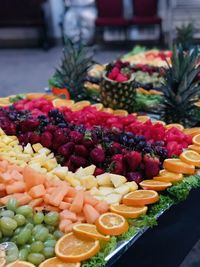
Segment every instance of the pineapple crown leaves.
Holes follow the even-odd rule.
[[[184,24],[180,27],[178,27],[176,28],[177,34],[176,43],[178,44],[182,44],[184,50],[189,50],[192,45],[194,37],[195,32],[196,34],[197,29],[195,28],[193,23],[187,23],[189,24]]]

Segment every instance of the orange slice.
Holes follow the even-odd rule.
[[[127,194],[123,197],[123,204],[130,206],[143,206],[145,205],[154,203],[158,201],[159,200],[159,196],[157,192],[152,190],[137,190],[133,192],[131,192]]]
[[[181,124],[175,123],[170,124],[166,125],[166,128],[169,129],[173,127],[174,127],[182,131],[184,130],[184,128]]]
[[[81,110],[86,107],[91,105],[89,101],[78,101],[80,102],[76,102],[72,107],[71,105],[71,110],[73,111],[77,111]]]
[[[183,178],[183,174],[181,174],[165,171],[167,170],[161,170],[159,174],[159,176],[154,177],[153,180],[164,182],[168,182],[172,183],[172,184],[182,180]]]
[[[96,223],[97,229],[102,233],[106,235],[116,236],[126,232],[128,231],[129,226],[127,222],[123,216],[114,213],[108,212],[103,214],[97,219]]]
[[[127,116],[128,114],[129,113],[125,110],[121,109],[116,109],[118,110],[114,110],[114,115],[121,116]]]
[[[198,152],[191,150],[185,150],[185,151],[181,153],[180,158],[183,162],[194,165],[195,166],[200,167],[200,154]]]
[[[158,123],[163,125],[164,126],[167,124],[165,122],[160,120],[157,120],[152,122],[153,124],[157,124]]]
[[[198,134],[200,134],[200,127],[195,127],[193,128],[188,128],[184,129],[184,133],[189,135],[194,136]]]
[[[56,244],[55,249],[56,256],[63,260],[63,261],[70,262],[78,262],[89,259],[90,258],[94,256],[100,249],[100,245],[98,240],[88,240],[80,239],[73,233],[69,233],[60,238]]]
[[[194,174],[195,172],[195,167],[194,165],[190,165],[184,162],[179,159],[166,159],[163,164],[164,168],[168,171],[177,173],[188,174]]]
[[[142,207],[135,207],[129,206],[122,204],[114,204],[116,205],[111,205],[110,208],[111,211],[120,215],[126,218],[136,218],[143,214],[146,214],[148,208],[146,206]]]
[[[194,106],[200,107],[200,101],[197,102],[193,104],[196,105]]]
[[[194,136],[192,140],[193,144],[200,145],[200,134],[198,134]]]
[[[151,190],[160,191],[166,190],[169,187],[173,185],[169,182],[164,182],[153,180],[145,180],[141,182],[140,185],[143,189]]]
[[[26,95],[27,99],[31,100],[45,97],[46,94],[44,93],[29,93],[27,94]]]
[[[144,123],[149,120],[150,120],[150,117],[146,116],[137,116],[137,120],[140,122]]]
[[[80,267],[80,263],[76,262],[78,263],[71,263],[65,262],[60,259],[56,257],[54,257],[49,259],[48,259],[43,262],[38,266],[41,267]]]
[[[55,108],[56,106],[57,108],[60,107],[68,107],[70,108],[74,103],[74,101],[73,100],[69,100],[58,98],[56,100],[55,98],[52,102]]]
[[[99,111],[103,110],[104,107],[103,104],[99,103],[95,104],[93,104],[92,107],[94,107],[98,110],[96,111]]]
[[[101,111],[113,114],[114,112],[114,110],[110,108],[103,108],[103,110]]]
[[[80,238],[88,238],[98,240],[103,240],[108,241],[110,238],[110,236],[106,235],[108,236],[103,235],[100,233],[98,231],[95,225],[86,223],[81,223],[83,224],[78,224],[73,227],[73,232]]]
[[[36,266],[28,262],[24,261],[18,261],[18,260],[14,262],[7,265],[5,266],[8,267],[34,267]]]
[[[189,149],[197,152],[200,153],[200,146],[196,145],[189,145],[188,148]]]

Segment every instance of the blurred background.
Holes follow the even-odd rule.
[[[155,47],[165,49],[171,48],[173,41],[176,37],[176,28],[191,23],[194,39],[198,41],[200,34],[200,22],[199,18],[200,12],[200,0],[194,0],[95,0],[4,0],[0,0],[0,92],[1,96],[23,92],[41,91],[48,86],[48,80],[54,72],[60,61],[62,51],[64,35],[68,37],[74,42],[88,44],[94,52],[94,60],[100,63],[104,63],[109,62],[122,55],[128,53],[136,45],[143,45],[150,48]],[[191,32],[186,31],[185,34],[191,34]]]

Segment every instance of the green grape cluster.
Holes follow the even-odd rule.
[[[42,212],[34,212],[31,206],[27,205],[22,206],[18,207],[16,199],[10,199],[7,204],[5,209],[0,210],[0,243],[7,242],[12,242],[16,244],[18,248],[19,252],[19,259],[24,261],[28,261],[37,266],[46,259],[54,256],[54,249],[56,242],[63,234],[57,228],[59,221],[59,213],[51,211],[45,214]]]
[[[154,87],[158,87],[162,85],[164,81],[163,77],[160,76],[158,72],[154,72],[154,73],[150,75],[149,73],[141,71],[138,71],[134,73],[135,77],[135,81],[143,84],[149,84],[149,83],[153,84]]]

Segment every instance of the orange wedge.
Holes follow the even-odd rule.
[[[61,238],[60,238],[56,244],[55,249],[56,256],[64,261],[69,262],[78,262],[89,259],[90,258],[94,256],[100,249],[100,245],[98,240],[88,240],[80,239],[72,232],[65,235]]]
[[[73,227],[73,231],[77,237],[78,236],[80,238],[88,238],[97,240],[101,240],[108,241],[110,238],[110,236],[106,235],[108,236],[103,235],[100,233],[98,231],[95,225],[86,223],[81,223],[83,224],[77,224]]]
[[[44,93],[29,93],[27,94],[26,95],[27,99],[31,100],[45,97],[46,94]]]
[[[188,174],[194,174],[195,172],[195,167],[194,165],[190,165],[184,162],[179,159],[166,159],[163,164],[164,168],[168,171],[177,173]]]
[[[200,134],[200,127],[195,127],[193,128],[188,128],[184,129],[184,133],[188,135],[194,136],[198,134]]]
[[[181,174],[165,171],[167,170],[161,170],[159,174],[159,176],[154,177],[153,180],[164,182],[168,182],[172,183],[172,184],[182,180],[183,178],[183,174]]]
[[[151,190],[160,191],[166,190],[169,187],[173,185],[169,182],[164,182],[153,180],[145,180],[141,182],[140,185],[143,189]]]
[[[126,232],[128,231],[129,226],[127,222],[123,216],[114,213],[108,212],[103,214],[97,219],[96,224],[98,231],[106,235],[116,236]]]
[[[110,108],[103,108],[103,110],[101,111],[113,114],[114,112],[114,110]]]
[[[73,100],[69,100],[58,98],[56,100],[55,98],[52,102],[55,108],[56,106],[57,108],[60,107],[68,107],[70,108],[74,103],[74,101]]]
[[[18,261],[18,260],[14,262],[7,265],[5,266],[8,267],[34,267],[36,266],[28,262],[24,261]]]
[[[41,267],[80,267],[80,263],[76,262],[78,263],[69,263],[65,262],[60,259],[56,257],[54,257],[49,259],[48,259],[43,262],[38,266]]]
[[[111,205],[110,208],[111,211],[122,216],[126,218],[136,218],[143,214],[146,214],[148,208],[146,206],[142,207],[135,207],[129,206],[122,204],[114,204],[116,205]]]
[[[81,110],[86,107],[91,105],[89,101],[83,101],[85,100],[77,102],[72,106],[71,107],[72,112],[73,111],[77,111]]]
[[[175,123],[170,124],[166,125],[166,128],[169,129],[173,127],[178,129],[182,131],[184,130],[184,128],[181,124]]]
[[[103,110],[103,104],[99,103],[95,104],[93,104],[92,107],[94,107],[98,110],[96,111],[99,111]]]
[[[143,123],[147,122],[146,121],[150,120],[150,117],[146,116],[137,116],[137,120]]]
[[[157,192],[152,190],[137,190],[133,192],[131,192],[127,194],[123,197],[123,204],[130,206],[143,206],[145,205],[154,203],[158,201],[159,200],[159,196]]]
[[[198,145],[200,145],[200,134],[198,134],[194,136],[192,140],[193,144]]]
[[[114,110],[114,115],[121,116],[127,116],[128,114],[129,113],[125,110],[121,109],[116,109],[118,110]]]
[[[185,151],[181,153],[180,158],[183,162],[194,165],[195,166],[200,167],[200,154],[198,152],[191,150],[185,150]]]
[[[197,152],[200,153],[200,146],[196,145],[189,145],[188,148],[189,149]]]

